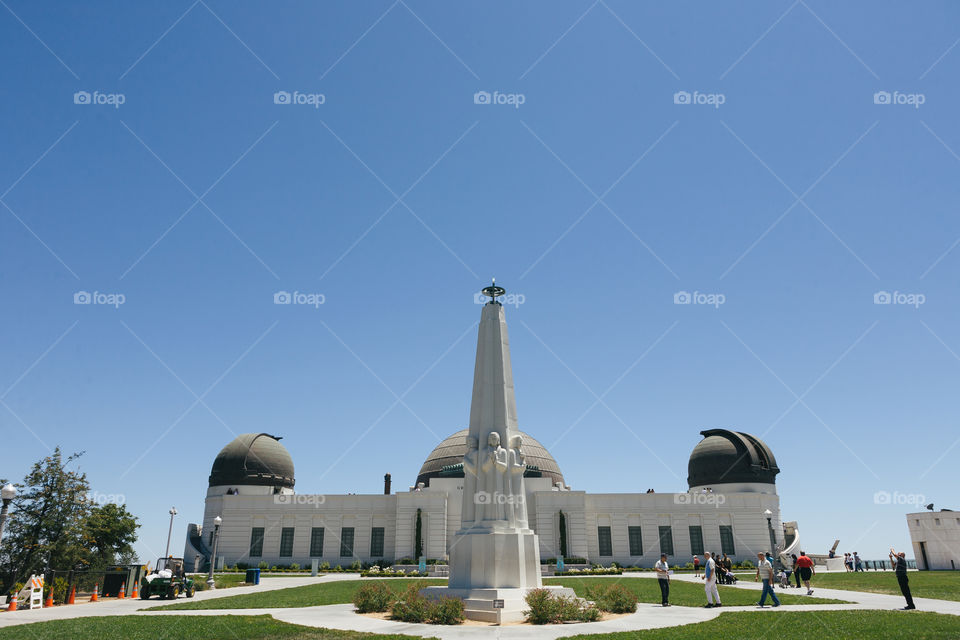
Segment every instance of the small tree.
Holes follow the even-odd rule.
[[[423,552],[422,529],[422,519],[421,510],[419,507],[416,512],[415,533],[415,562],[418,562]]]
[[[559,513],[559,535],[560,539],[559,544],[561,557],[565,559],[567,555],[567,543],[566,520],[565,515],[561,510]]]
[[[135,517],[126,510],[125,506],[112,503],[107,503],[101,506],[96,506],[91,509],[85,523],[84,537],[92,553],[92,564],[101,567],[134,557],[132,545],[137,539],[136,532],[140,525]]]

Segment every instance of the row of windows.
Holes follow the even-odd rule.
[[[351,527],[343,527],[340,532],[340,542],[339,557],[354,557],[354,543],[355,529]],[[279,557],[292,557],[293,553],[295,534],[295,527],[283,527],[281,530],[279,552]],[[373,527],[371,531],[370,544],[370,557],[380,558],[384,556],[384,547],[385,531],[383,527]],[[324,527],[312,527],[310,535],[310,557],[323,557]],[[250,557],[263,557],[264,527],[253,527],[251,534],[249,553]]]
[[[613,556],[612,534],[610,526],[598,526],[599,556],[604,557]],[[641,526],[629,526],[628,533],[629,552],[631,556],[640,556],[644,555]],[[658,535],[660,552],[670,556],[674,555],[673,535],[671,526],[658,526]],[[722,554],[736,555],[732,526],[720,525],[719,530]],[[701,556],[704,552],[704,543],[702,526],[689,526],[689,535],[692,554]]]

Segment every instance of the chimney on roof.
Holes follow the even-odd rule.
[[[384,495],[391,495],[391,474],[387,472],[384,476]]]

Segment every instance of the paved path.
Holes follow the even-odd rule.
[[[495,637],[504,640],[551,639],[580,634],[605,633],[677,626],[712,620],[725,611],[759,611],[756,607],[733,606],[716,609],[676,606],[667,608],[641,602],[636,613],[606,622],[535,626],[507,625],[500,627],[471,625],[447,626],[403,623],[357,615],[350,604],[295,608],[155,611],[143,611],[148,607],[158,606],[160,601],[116,600],[0,615],[0,627],[49,620],[96,616],[123,615],[163,616],[168,615],[271,615],[277,620],[307,626],[417,636],[434,636],[444,640],[475,639]],[[889,610],[899,609],[905,604],[901,596],[831,589],[823,589],[815,587],[814,596],[846,600],[851,604],[784,605],[778,608],[768,607],[762,610],[772,615],[784,611]],[[315,583],[358,579],[358,574],[329,574],[315,578],[265,578],[260,585],[237,589],[197,592],[195,599],[206,599],[266,591]],[[960,602],[914,598],[919,610],[960,616]],[[742,580],[734,588],[760,590],[761,584]],[[678,574],[673,580],[702,584],[702,580],[686,574]],[[778,593],[804,594],[806,590],[778,589]]]

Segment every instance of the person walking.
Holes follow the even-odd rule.
[[[794,566],[797,567],[799,577],[803,582],[807,589],[806,595],[812,595],[813,591],[810,585],[810,581],[813,575],[815,575],[814,564],[811,558],[806,555],[805,551],[801,550],[801,554],[797,559]]]
[[[909,586],[909,582],[907,574],[907,565],[904,552],[897,553],[891,546],[889,557],[892,564],[902,593],[907,603],[903,610],[912,610],[916,609]]]
[[[773,566],[767,557],[766,558],[762,552],[758,554],[758,567],[762,583],[762,594],[758,606],[763,609],[768,593],[772,599],[772,606],[776,607],[780,606],[780,602],[775,593],[773,586],[774,573]]]
[[[707,602],[706,608],[722,607],[717,586],[717,570],[716,563],[709,552],[704,552],[705,561],[704,566],[705,590]]]
[[[854,552],[854,558],[855,572],[864,572],[864,568],[862,560],[858,554],[858,552]]]
[[[796,584],[796,588],[801,588],[801,579],[799,569],[796,564],[798,559],[797,554],[791,554],[791,558],[792,562],[794,576]]]
[[[659,585],[661,591],[662,607],[669,607],[669,582],[670,580],[669,567],[666,554],[662,554],[659,561],[655,563],[655,568]]]
[[[695,573],[695,577],[700,577],[700,560],[698,555],[693,555],[693,562]]]

